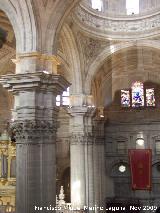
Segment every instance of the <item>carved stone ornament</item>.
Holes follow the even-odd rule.
[[[88,10],[81,6],[77,6],[72,16],[73,16],[73,20],[80,25],[84,30],[90,29],[90,32],[95,32],[104,34],[111,37],[118,38],[124,37],[124,33],[126,34],[128,38],[139,37],[142,35],[154,35],[157,30],[159,30],[160,24],[160,13],[155,13],[155,14],[151,16],[147,16],[143,17],[143,20],[141,17],[136,19],[127,18],[115,19],[93,14]]]
[[[107,43],[106,41],[102,41],[94,38],[91,38],[79,32],[77,35],[77,38],[79,42],[80,47],[81,46],[83,53],[86,66],[90,64],[91,64],[91,63],[98,55],[99,54],[104,50],[105,47],[106,49]],[[109,41],[108,44],[109,46]]]
[[[90,133],[88,134],[72,134],[71,139],[71,144],[74,145],[79,145],[82,144],[80,145],[87,144],[85,145],[89,144],[93,144],[94,140],[94,139]]]
[[[45,141],[47,139],[51,139],[55,136],[56,130],[57,125],[47,121],[40,121],[26,120],[24,121],[20,121],[12,123],[11,123],[10,127],[10,131],[15,133],[16,142],[18,142],[18,140],[28,140],[26,141],[30,143],[34,140],[32,139],[40,139],[39,143],[40,143],[44,142],[40,140],[42,139],[45,137]]]

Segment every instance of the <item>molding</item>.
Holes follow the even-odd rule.
[[[73,133],[71,136],[70,142],[71,140],[71,145],[92,145],[94,143],[94,139],[91,134],[86,135],[88,134],[77,134]]]
[[[13,59],[16,60],[16,63],[20,61],[20,59],[32,58],[36,58],[35,57],[39,59],[42,59],[51,61],[56,65],[60,65],[61,63],[57,56],[56,55],[52,55],[42,54],[39,52],[31,52],[27,53],[18,53],[17,55],[17,59]]]
[[[98,16],[96,14],[92,14],[90,11],[85,8],[81,6],[78,6],[72,14],[72,20],[74,21],[76,25],[79,25],[82,30],[95,34],[103,36],[105,38],[109,37],[112,39],[120,39],[118,40],[133,39],[144,38],[150,36],[160,33],[160,29],[159,31],[160,25],[160,12],[156,13],[151,16],[140,17],[136,19],[126,18],[117,19]]]
[[[26,91],[35,91],[37,88],[42,91],[43,90],[50,92],[54,92],[57,95],[62,93],[66,88],[70,86],[70,84],[65,78],[60,75],[56,74],[57,75],[49,74],[44,74],[46,73],[39,71],[41,72],[33,72],[21,74],[10,74],[2,76],[1,75],[0,82],[3,86],[5,88],[14,93]]]
[[[34,120],[26,120],[24,121],[17,121],[12,124],[11,123],[10,130],[12,132],[14,132],[17,144],[24,144],[22,143],[29,144],[38,144],[36,143],[46,144],[49,139],[49,143],[51,144],[55,143],[55,140],[52,140],[55,138],[57,126],[56,122],[53,123],[53,122]]]

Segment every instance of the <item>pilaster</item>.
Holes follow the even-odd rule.
[[[100,207],[104,207],[104,193],[105,187],[104,183],[105,177],[105,168],[104,145],[104,118],[102,116],[102,110],[96,109],[92,103],[92,96],[81,96],[72,97],[72,100],[75,105],[70,109],[71,117],[70,123],[71,143],[70,147],[71,161],[71,203],[74,208],[79,208],[82,210],[94,212],[99,212],[100,208],[94,208],[95,206]],[[88,208],[91,206],[92,210]],[[75,100],[80,100],[79,102]]]
[[[93,153],[94,157],[94,162],[93,166],[94,174],[94,199],[95,205],[96,205],[105,209],[105,204],[106,190],[106,186],[105,181],[106,183],[105,172],[105,143],[104,130],[104,126],[105,120],[103,114],[103,110],[99,109],[97,111],[97,115],[94,119],[93,124],[93,133],[95,142],[94,145],[94,149]],[[101,212],[100,209],[97,209],[96,212]]]
[[[72,116],[71,119],[70,123],[71,143],[70,149],[71,159],[71,202],[73,207],[75,208],[79,208],[84,211],[85,206],[89,206],[89,205],[94,203],[93,200],[93,194],[95,194],[90,192],[93,191],[93,177],[92,172],[93,164],[92,166],[93,160],[93,147],[94,139],[92,133],[92,118],[95,112],[95,107],[93,106],[86,106],[84,103],[83,106],[75,106],[71,108],[70,112]]]

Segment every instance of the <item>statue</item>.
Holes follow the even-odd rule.
[[[58,205],[60,206],[64,206],[66,204],[64,200],[65,197],[64,192],[63,186],[61,186],[60,191]]]

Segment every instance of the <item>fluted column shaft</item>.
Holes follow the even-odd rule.
[[[73,107],[71,110],[71,116],[72,114],[71,123],[71,144],[70,148],[71,160],[71,202],[73,207],[75,208],[79,208],[83,210],[84,210],[85,206],[93,205],[94,203],[94,199],[93,176],[93,143],[92,130],[92,126],[91,122],[94,109],[89,108],[84,106],[85,107]]]
[[[105,191],[105,164],[104,149],[104,145],[103,128],[98,133],[94,131],[93,126],[93,117],[95,110],[93,107],[82,106],[84,107],[73,107],[71,110],[71,143],[70,147],[71,161],[71,202],[73,207],[90,212],[96,212],[103,211],[98,207],[104,207]],[[98,129],[97,126],[98,124],[100,129],[104,127],[102,123],[95,122],[95,129]],[[98,208],[94,207],[97,206]]]
[[[55,146],[56,132],[57,108],[55,107],[56,103],[56,95],[61,93],[70,85],[67,81],[59,75],[47,74],[43,72],[31,72],[20,74],[3,76],[1,79],[1,83],[10,91],[15,95],[14,120],[15,120],[11,128],[16,134],[16,145],[17,149],[16,160],[17,167],[16,168],[16,213],[31,213],[36,211],[34,210],[39,210],[44,213],[51,206],[55,207],[56,193],[56,186],[55,188],[56,178]]]

